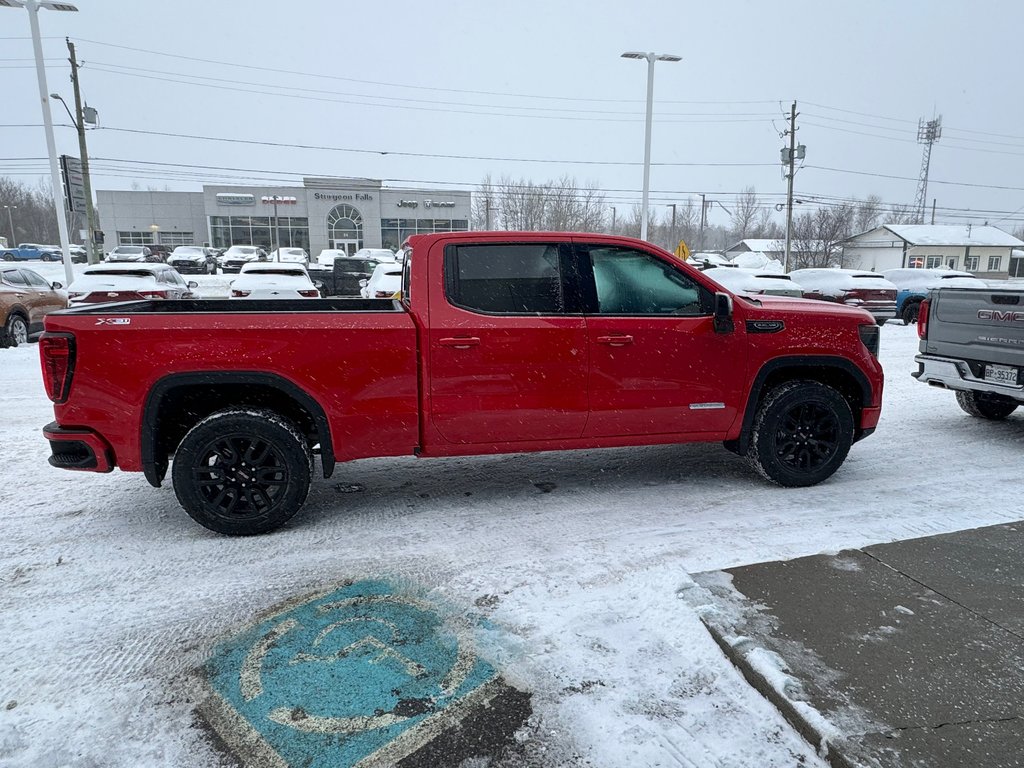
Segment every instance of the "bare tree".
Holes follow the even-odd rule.
[[[759,210],[758,198],[754,187],[749,185],[736,197],[730,216],[732,227],[730,235],[737,241],[753,236],[752,230],[756,222]]]
[[[509,230],[597,231],[604,228],[606,216],[604,196],[593,183],[584,187],[579,186],[574,178],[567,177],[538,184],[525,179],[515,180],[509,177],[503,177],[494,182],[487,175],[478,188],[474,199],[473,220],[475,229],[486,226],[487,212],[489,206],[491,227]]]
[[[892,204],[884,217],[884,224],[912,224],[917,223],[916,215],[912,205],[908,204]]]
[[[850,235],[855,218],[855,207],[851,204],[843,204],[832,207],[822,207],[813,212],[807,211],[794,219],[792,234],[790,269],[817,267],[842,266],[839,243]]]
[[[873,229],[878,225],[883,213],[881,197],[876,194],[870,194],[862,201],[856,202],[855,221],[854,225],[857,232],[864,232]]]
[[[4,215],[0,216],[0,235],[16,240],[10,246],[23,242],[57,243],[59,239],[57,220],[52,199],[49,182],[42,178],[34,188],[8,177],[0,177],[0,206],[11,206],[10,217]],[[14,233],[10,232],[12,222],[14,226]],[[7,214],[0,207],[0,214]]]

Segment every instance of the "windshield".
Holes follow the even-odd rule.
[[[124,254],[131,254],[135,255],[143,253],[143,247],[139,246],[117,246],[113,251],[113,253]]]
[[[175,248],[172,255],[204,255],[203,248],[197,247],[186,246]]]

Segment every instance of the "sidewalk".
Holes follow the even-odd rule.
[[[1024,522],[778,562],[772,562],[696,575],[697,587],[681,595],[697,609],[717,642],[740,669],[835,766],[1007,768],[1024,765]]]

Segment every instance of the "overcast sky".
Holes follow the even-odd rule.
[[[629,50],[679,54],[683,62],[656,64],[651,189],[657,211],[702,192],[728,206],[737,192],[750,185],[776,203],[786,193],[778,158],[790,103],[798,101],[798,140],[807,146],[806,164],[796,175],[796,197],[811,200],[881,195],[886,202],[913,203],[923,151],[916,139],[919,118],[942,114],[943,136],[933,149],[928,197],[938,199],[938,222],[989,221],[1010,230],[1024,223],[1024,101],[1018,97],[1024,3],[939,0],[874,0],[774,3],[731,0],[700,2],[439,1],[355,3],[338,0],[174,0],[76,0],[80,13],[39,12],[50,87],[73,104],[64,35],[76,42],[86,101],[99,110],[101,127],[88,133],[94,189],[165,188],[197,191],[203,183],[300,183],[303,175],[361,176],[398,186],[475,187],[486,174],[542,181],[568,175],[604,190],[609,204],[627,208],[641,196],[647,62],[619,58]],[[47,168],[26,11],[0,7],[0,173],[34,182]],[[57,127],[58,152],[78,155],[74,129]],[[52,102],[57,123],[69,124],[61,104]],[[725,224],[728,216],[716,207],[710,221]]]

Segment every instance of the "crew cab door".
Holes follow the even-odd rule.
[[[586,316],[590,361],[589,385],[591,410],[585,437],[726,432],[741,408],[746,372],[745,334],[739,329],[726,333],[715,333],[713,321],[713,293],[680,266],[649,252],[628,247],[577,243],[576,250]]]
[[[570,245],[549,240],[525,240],[519,235],[516,242],[449,243],[443,249],[444,280],[430,283],[430,320],[428,332],[430,420],[443,439],[451,443],[502,443],[580,438],[588,416],[587,374],[587,324],[579,311],[578,294],[566,276],[572,262]]]

